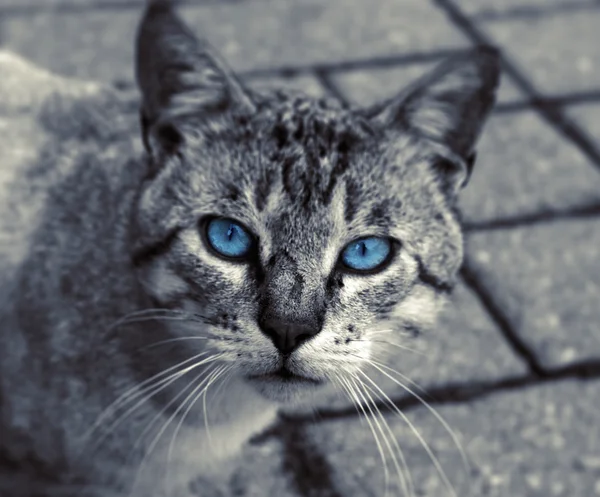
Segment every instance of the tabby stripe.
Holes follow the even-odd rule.
[[[428,270],[420,257],[416,256],[416,260],[418,264],[419,278],[421,282],[433,288],[437,291],[441,293],[449,293],[453,290],[454,286],[452,283],[443,281]]]
[[[139,248],[134,251],[132,255],[132,264],[136,267],[141,266],[154,259],[169,252],[177,237],[181,230],[181,228],[177,227],[170,232],[165,238],[157,242]]]

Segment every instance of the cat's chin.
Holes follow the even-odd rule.
[[[270,400],[282,403],[294,403],[304,399],[310,396],[324,385],[323,381],[279,371],[277,372],[247,377],[248,382],[264,397]]]

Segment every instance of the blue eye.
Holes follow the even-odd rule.
[[[250,234],[238,223],[231,219],[217,218],[209,221],[206,228],[206,237],[211,247],[220,255],[230,258],[240,258],[246,256],[252,248],[253,240]]]
[[[392,244],[390,240],[386,238],[374,237],[369,237],[356,240],[347,245],[342,254],[342,261],[346,267],[356,271],[363,271],[367,272],[376,269],[388,261],[392,250]]]

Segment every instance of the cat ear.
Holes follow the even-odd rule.
[[[136,78],[142,94],[142,105],[141,114],[145,147],[152,149],[157,145],[167,152],[177,148],[183,138],[182,128],[187,118],[208,119],[229,109],[252,112],[254,108],[252,100],[232,72],[207,43],[197,38],[177,16],[174,11],[173,2],[169,0],[151,0],[139,26],[136,47]]]
[[[500,75],[500,60],[498,51],[490,47],[481,47],[449,59],[411,85],[396,97],[367,111],[367,115],[380,126],[386,129],[406,131],[412,132],[443,147],[447,152],[434,167],[442,182],[446,187],[455,192],[466,184],[475,158],[475,144],[485,121],[495,102],[495,97]]]

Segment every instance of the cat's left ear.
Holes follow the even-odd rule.
[[[497,50],[490,47],[480,47],[471,51],[449,59],[411,85],[396,97],[367,111],[367,116],[379,126],[392,132],[410,132],[441,145],[450,152],[434,166],[441,181],[451,193],[456,193],[468,180],[475,157],[475,144],[485,121],[495,102],[495,96],[500,77],[500,58]]]
[[[169,0],[151,0],[138,29],[136,49],[136,77],[142,96],[141,120],[146,148],[155,153],[158,147],[162,152],[170,153],[177,149],[185,138],[186,124],[189,120],[210,122],[216,116],[230,109],[252,114],[254,107],[252,99],[228,67],[205,41],[198,39],[178,17],[174,11],[173,2]]]

